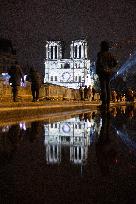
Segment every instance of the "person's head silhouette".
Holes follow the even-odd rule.
[[[100,45],[102,51],[108,51],[110,47],[110,45],[108,41],[102,41]]]

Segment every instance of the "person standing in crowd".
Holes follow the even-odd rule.
[[[89,85],[87,94],[88,96],[88,100],[91,101],[92,99],[92,90],[91,85]]]
[[[126,92],[126,100],[129,102],[134,102],[134,97],[133,90],[130,88],[128,88]]]
[[[84,91],[81,85],[79,89],[80,99],[83,100],[84,98]]]
[[[12,88],[13,97],[13,101],[16,102],[18,101],[18,92],[21,80],[22,79],[23,84],[24,82],[24,78],[22,70],[19,64],[17,63],[19,62],[15,62],[15,65],[11,66],[11,67],[8,72],[8,73],[10,76],[9,83],[11,84]]]
[[[94,87],[92,87],[92,98],[93,102],[95,99],[95,95],[96,91]]]
[[[97,56],[96,67],[96,74],[98,75],[100,83],[101,93],[101,97],[102,103],[101,107],[105,109],[109,109],[110,103],[110,95],[111,97],[110,90],[110,80],[113,74],[113,67],[114,69],[117,65],[117,62],[113,55],[109,51],[110,45],[109,47],[109,42],[105,41],[102,41],[100,45],[101,48],[100,51]]]
[[[30,72],[28,76],[30,78],[31,84],[31,88],[33,100],[32,99],[33,102],[38,101],[39,101],[39,92],[41,85],[41,77],[38,71],[37,72],[34,68],[30,68]]]
[[[87,100],[88,98],[88,94],[87,96],[88,92],[88,89],[86,85],[85,84],[84,93],[84,100]]]

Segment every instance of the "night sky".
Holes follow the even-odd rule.
[[[115,42],[121,42],[126,39],[136,39],[136,0],[57,0],[59,1],[51,0],[4,0],[0,0],[0,37],[9,39],[13,41],[13,46],[17,51],[19,62],[23,64],[27,64],[32,65],[36,67],[40,70],[44,69],[45,50],[45,46],[46,40],[50,39],[59,40],[69,41],[83,37],[87,38],[89,45],[89,58],[93,61],[96,57],[96,53],[98,52],[99,48],[100,41],[106,39]],[[125,50],[130,46],[123,45]],[[130,45],[135,47],[136,45]]]

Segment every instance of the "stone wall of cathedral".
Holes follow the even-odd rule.
[[[68,87],[71,88],[79,88],[80,85],[84,85],[90,76],[90,60],[88,60],[87,55],[87,44],[86,40],[79,40],[75,41],[72,41],[70,45],[70,58],[68,59],[63,59],[62,46],[62,45],[61,41],[47,41],[46,46],[46,50],[45,71],[45,75],[44,82],[52,83],[55,84]]]

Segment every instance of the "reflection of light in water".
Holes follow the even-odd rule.
[[[124,143],[130,148],[136,151],[136,143],[132,140],[130,139],[128,133],[126,132],[122,132],[124,131],[118,130],[116,128],[116,132],[119,137],[120,137],[123,142]]]
[[[102,118],[100,118],[100,121],[98,126],[96,122],[95,132],[96,131],[99,136],[100,134],[100,133],[102,125]]]
[[[72,118],[67,120],[44,125],[45,133],[45,138],[44,142],[46,149],[46,160],[47,164],[55,164],[60,163],[62,158],[61,154],[62,150],[62,147],[66,146],[69,147],[69,158],[71,162],[77,165],[81,165],[85,164],[87,159],[88,153],[88,147],[94,142],[94,138],[98,127],[99,126],[95,120],[90,117],[85,120],[81,121],[79,117],[75,117],[77,118]],[[91,116],[91,115],[92,114],[88,115]],[[56,152],[55,150],[56,147]]]
[[[26,131],[26,126],[25,122],[21,122],[19,123],[20,129],[22,129]]]
[[[87,120],[87,126],[88,128],[94,126],[94,120],[93,119],[89,120],[91,121]]]
[[[4,126],[2,129],[3,134],[4,132],[8,132],[9,130],[9,126]]]
[[[26,87],[26,81],[27,75],[24,75],[24,83],[23,83],[21,78],[21,84],[20,82],[21,87]]]
[[[90,127],[90,144],[93,144],[94,141],[95,131],[93,126],[91,129]]]
[[[64,124],[64,126],[62,128],[64,133],[69,133],[70,131],[70,126],[68,124]]]

